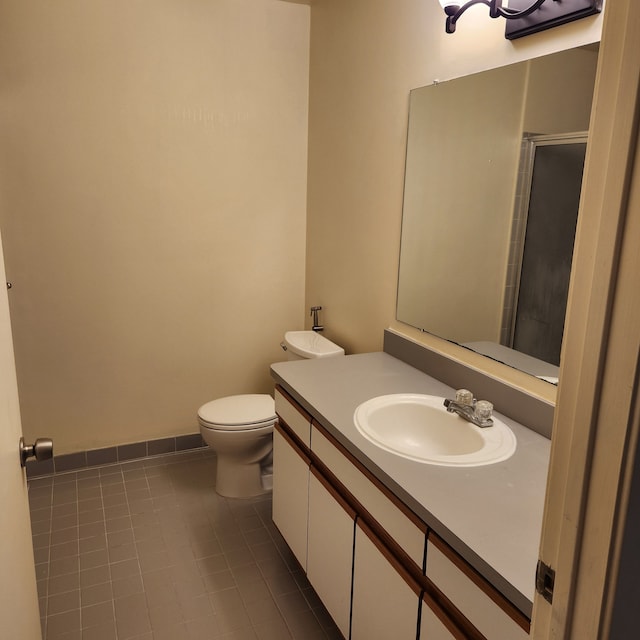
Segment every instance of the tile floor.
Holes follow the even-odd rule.
[[[216,455],[204,450],[148,459],[33,479],[28,483],[43,633],[45,640],[185,640],[216,639],[269,640],[337,638],[341,637],[271,520],[271,495],[247,500],[224,499],[214,492]]]

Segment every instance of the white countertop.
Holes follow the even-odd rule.
[[[333,358],[284,362],[271,365],[272,376],[315,418],[372,473],[525,614],[531,616],[549,458],[550,441],[498,412],[495,414],[511,428],[517,439],[516,452],[508,461],[480,467],[452,468],[411,461],[379,448],[361,435],[354,425],[353,414],[359,404],[376,396],[395,393],[419,393],[453,397],[453,389],[386,353],[370,353]]]

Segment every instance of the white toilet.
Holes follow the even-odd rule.
[[[202,405],[197,412],[202,436],[206,443],[217,455],[216,490],[222,496],[234,498],[247,498],[269,492],[272,488],[272,435],[276,419],[274,399],[268,394],[246,394],[220,398]],[[286,332],[282,346],[289,360],[337,356],[344,355],[344,350],[322,336],[311,331]]]

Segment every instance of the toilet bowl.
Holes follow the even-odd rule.
[[[260,495],[270,491],[272,487],[272,435],[276,419],[274,401],[269,394],[248,394],[224,397],[204,404],[198,411],[198,418],[201,434],[205,442],[217,455],[216,490],[222,497],[243,498]]]
[[[222,496],[234,498],[248,498],[269,492],[272,488],[273,469],[272,458],[273,428],[277,420],[274,400],[269,394],[246,394],[220,398],[202,405],[198,411],[198,418],[201,434],[207,445],[217,454],[216,491]],[[287,360],[294,360],[344,356],[345,350],[313,331],[289,331],[281,345],[287,353]]]

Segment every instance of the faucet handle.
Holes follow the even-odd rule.
[[[493,405],[491,402],[484,400],[476,401],[474,413],[474,416],[484,423],[491,420],[492,416],[493,409]]]
[[[455,401],[460,404],[472,406],[474,403],[474,397],[472,392],[466,389],[460,389],[456,391],[455,397]]]
[[[493,413],[493,405],[490,401],[481,400],[476,402],[474,410],[474,413],[472,422],[481,428],[493,426],[492,411]]]

